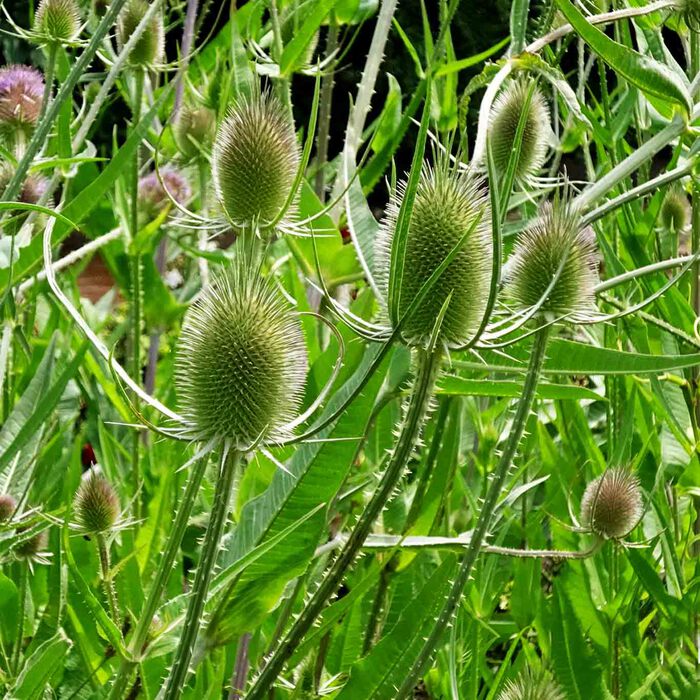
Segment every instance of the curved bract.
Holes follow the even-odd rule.
[[[244,449],[259,441],[272,442],[286,437],[285,427],[297,414],[303,394],[306,369],[305,347],[298,319],[278,292],[269,282],[235,266],[232,272],[221,277],[205,290],[187,315],[178,344],[176,360],[176,385],[183,415],[188,423],[187,433],[199,440],[217,439],[228,442],[238,449]]]
[[[428,341],[438,315],[447,297],[452,294],[440,331],[440,341],[449,346],[456,346],[465,343],[479,326],[487,301],[490,278],[492,242],[490,232],[490,215],[488,201],[479,181],[470,173],[457,170],[440,161],[435,167],[423,165],[410,220],[406,244],[404,269],[396,318],[390,314],[390,324],[395,328],[423,286],[455,247],[464,239],[454,258],[441,274],[428,295],[404,324],[402,337],[410,345],[423,345]],[[403,182],[391,203],[377,240],[376,257],[377,281],[385,299],[388,295],[392,243],[405,186]]]

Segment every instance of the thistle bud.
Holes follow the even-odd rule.
[[[556,199],[551,203],[544,204],[537,219],[526,228],[515,245],[513,253],[504,271],[505,293],[519,308],[526,309],[538,305],[546,294],[545,300],[539,307],[541,314],[561,316],[585,310],[593,305],[595,283],[598,279],[597,272],[595,237],[591,227],[583,227],[577,210],[565,200]],[[555,278],[553,286],[547,291]]]
[[[163,184],[172,198],[180,204],[184,204],[192,194],[188,181],[179,171],[168,168],[160,171],[162,182],[158,179],[158,175],[155,171],[140,179],[138,185],[138,201],[141,215],[140,226],[156,217],[171,201]]]
[[[16,509],[16,502],[14,498],[8,494],[0,494],[0,523],[7,522],[12,516]]]
[[[527,80],[511,81],[499,94],[494,102],[491,113],[488,134],[489,143],[492,153],[497,176],[504,175],[514,148],[518,126],[532,83]],[[540,170],[546,158],[550,119],[549,111],[546,101],[539,88],[535,85],[527,109],[519,154],[515,168],[515,182],[525,182]]]
[[[244,228],[256,225],[263,231],[279,216],[290,194],[300,159],[299,149],[293,126],[280,102],[268,93],[245,100],[239,100],[220,127],[215,140],[213,155],[213,179],[217,197],[226,215],[234,226]]]
[[[582,524],[596,534],[608,539],[624,537],[635,527],[641,518],[643,505],[640,485],[636,476],[628,470],[621,468],[615,468],[606,472],[588,484],[581,501],[581,516]]]
[[[141,35],[128,56],[128,62],[132,66],[150,67],[161,63],[164,55],[164,29],[162,13],[158,11],[149,23],[145,30]],[[129,0],[118,16],[116,28],[117,44],[119,51],[121,51],[148,10],[150,3],[145,0]]]
[[[498,700],[565,700],[565,696],[556,682],[543,672],[538,674],[534,674],[528,669],[524,669],[515,680],[509,680],[498,696]]]
[[[111,531],[118,517],[120,508],[118,498],[114,489],[107,479],[93,470],[88,477],[83,479],[74,499],[74,511],[78,525],[87,533],[95,535]]]
[[[662,202],[659,215],[662,226],[668,231],[679,233],[686,231],[689,222],[690,214],[690,206],[685,192],[679,186],[671,186],[668,190]]]
[[[457,170],[441,161],[434,168],[426,164],[421,171],[408,230],[405,251],[404,270],[396,313],[389,312],[391,326],[396,326],[426,282],[468,232],[467,239],[412,315],[403,325],[402,337],[410,345],[424,345],[430,337],[438,314],[450,292],[452,297],[440,330],[440,338],[446,345],[457,346],[465,343],[478,328],[487,303],[491,269],[492,244],[490,230],[490,211],[486,195],[480,190],[478,181],[469,173]],[[404,196],[406,183],[399,183],[397,194],[389,204],[387,216],[380,229],[375,256],[378,284],[386,300],[388,295],[392,240],[395,234],[400,207]]]
[[[199,156],[211,146],[216,129],[216,116],[214,111],[205,106],[193,107],[183,106],[173,127],[173,133],[176,144],[181,153],[188,159],[193,159]]]
[[[285,434],[285,426],[297,413],[303,394],[306,366],[305,346],[299,322],[277,290],[267,281],[236,266],[229,275],[221,277],[205,289],[185,319],[176,355],[176,385],[183,414],[189,424],[189,432],[193,438],[201,440],[217,439],[230,441],[235,448],[244,450],[259,439],[273,441]]]
[[[36,69],[21,65],[13,65],[0,68],[0,134],[12,143],[16,142],[18,136],[28,137],[33,130],[38,120],[42,107],[44,88],[44,82],[42,74]]]
[[[42,40],[60,44],[70,44],[77,38],[80,32],[80,17],[78,8],[74,0],[41,0],[37,9],[34,22],[34,30],[38,37]]]

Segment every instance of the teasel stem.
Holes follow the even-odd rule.
[[[117,595],[111,573],[110,555],[107,543],[103,534],[96,534],[96,544],[100,561],[101,575],[103,585],[113,621],[117,627],[121,627],[121,618]]]
[[[610,662],[610,686],[613,697],[618,698],[620,695],[620,647],[619,632],[617,618],[619,613],[616,611],[610,623],[610,643],[611,647]],[[619,590],[619,553],[617,543],[613,541],[611,551],[611,569],[610,573],[611,585],[611,601],[614,600]]]
[[[441,611],[416,660],[396,695],[397,699],[406,697],[412,690],[449,622],[453,617],[487,533],[504,483],[521,440],[533,403],[545,356],[545,352],[549,334],[549,327],[544,327],[535,336],[522,393],[519,400],[511,429],[504,449],[494,472],[467,550],[462,560],[451,589]]]
[[[199,0],[187,0],[187,4],[181,44],[181,61],[178,73],[177,80],[173,111],[173,116],[177,116],[182,104],[184,89],[184,79],[189,63],[191,51],[195,33],[195,27],[199,5]]]
[[[275,58],[279,65],[282,55],[284,46],[283,45],[277,0],[270,0],[269,5],[269,10],[273,33],[273,39],[275,50]],[[289,79],[281,75],[281,65],[280,67],[280,75],[274,81],[276,86],[280,102],[284,105],[288,112],[290,119],[294,120],[291,101]]]
[[[201,154],[198,158],[199,191],[200,201],[200,212],[203,217],[207,217],[207,190],[208,164],[205,158]],[[201,279],[201,284],[204,289],[209,283],[209,268],[206,258],[201,257],[197,260]],[[208,237],[207,231],[200,231],[198,234],[198,247],[200,251],[205,250]]]
[[[153,619],[168,581],[184,535],[208,462],[207,454],[196,459],[188,479],[168,538],[164,550],[159,558],[159,563],[150,590],[138,617],[138,621],[129,646],[130,655],[134,660],[123,659],[109,696],[109,700],[121,700],[128,688],[132,674],[143,651]]]
[[[374,522],[394,491],[414,448],[427,414],[441,360],[442,350],[435,346],[432,350],[418,349],[416,373],[404,421],[395,448],[377,488],[350,535],[319,586],[313,593],[289,631],[265,665],[247,696],[247,700],[260,700],[265,697],[289,658],[341,583],[345,573],[354,561],[370,531]]]
[[[327,74],[323,76],[320,99],[319,124],[316,143],[316,162],[315,191],[321,203],[325,203],[325,190],[326,186],[325,169],[327,162],[330,131],[330,126],[332,99],[335,81],[335,71],[331,68]],[[334,18],[334,14],[331,12],[325,50],[325,56],[327,60],[337,49],[339,28]]]
[[[24,624],[28,586],[28,575],[29,565],[27,561],[20,561],[20,568],[19,595],[19,610],[16,637],[12,663],[12,669],[16,675],[19,670],[19,663],[24,633]]]
[[[58,46],[56,42],[51,42],[48,47],[46,65],[44,73],[44,77],[45,85],[41,108],[38,121],[41,121],[48,107],[51,100]]]
[[[242,457],[241,453],[237,450],[224,447],[219,475],[217,480],[213,506],[204,539],[203,547],[192,590],[179,645],[165,687],[164,700],[172,700],[180,697],[186,681],[193,650],[200,627],[210,581],[213,573],[224,527],[228,513],[230,500],[236,473]]]

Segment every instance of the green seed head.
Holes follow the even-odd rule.
[[[136,66],[149,67],[161,63],[164,55],[164,29],[162,13],[158,10],[128,56],[129,65]],[[133,33],[148,9],[150,3],[145,0],[129,0],[118,16],[116,28],[117,44],[120,52]]]
[[[490,212],[487,199],[474,176],[467,172],[460,172],[444,162],[439,162],[434,168],[426,164],[421,172],[407,235],[403,274],[396,314],[389,310],[390,324],[395,327],[426,282],[466,234],[466,238],[459,251],[437,280],[417,309],[402,327],[403,340],[411,345],[425,344],[430,337],[437,317],[448,295],[452,296],[440,330],[441,341],[451,347],[465,343],[477,329],[486,306],[490,281],[492,248],[490,229]],[[391,249],[406,183],[401,183],[398,188],[398,195],[391,201],[377,240],[376,258],[377,280],[384,297],[388,299]]]
[[[503,689],[498,696],[498,700],[565,700],[565,696],[556,682],[543,672],[534,675],[528,668],[520,673],[516,679],[508,681]]]
[[[539,304],[545,294],[547,299],[539,306],[540,313],[557,317],[589,309],[593,303],[595,285],[597,281],[595,236],[591,228],[582,226],[579,214],[571,204],[561,199],[556,199],[551,203],[545,203],[538,217],[521,235],[515,246],[513,253],[504,271],[506,296],[522,309],[527,309]]]
[[[8,494],[0,494],[0,523],[8,521],[16,510],[16,502],[14,498]]]
[[[686,231],[688,225],[690,214],[690,206],[685,192],[678,186],[671,186],[667,192],[662,203],[659,216],[663,227],[668,231],[679,233]]]
[[[34,22],[34,31],[42,40],[61,44],[70,44],[77,38],[80,32],[80,14],[75,0],[41,0],[37,9]]]
[[[92,470],[90,475],[83,480],[76,494],[74,502],[74,510],[77,522],[82,529],[87,533],[95,535],[108,532],[112,529],[119,515],[120,508],[117,495],[111,484],[101,475]]]
[[[520,118],[524,111],[528,95],[532,87],[532,93],[527,109],[519,154],[515,168],[515,181],[525,182],[540,170],[546,158],[550,119],[549,111],[546,100],[537,86],[533,88],[530,80],[517,80],[509,83],[499,94],[494,102],[491,113],[488,136],[497,175],[504,176],[513,150]]]
[[[204,106],[183,106],[173,127],[173,133],[177,147],[185,158],[194,159],[210,148],[216,131],[216,116],[214,111]]]
[[[205,290],[187,315],[178,345],[176,360],[176,385],[183,413],[189,424],[191,436],[201,440],[219,439],[229,441],[234,448],[245,449],[258,440],[272,442],[285,436],[285,426],[297,413],[303,394],[306,369],[305,345],[298,320],[276,289],[267,281],[236,266],[228,276],[221,277]]]
[[[624,537],[636,526],[642,515],[643,505],[641,488],[637,477],[627,469],[615,468],[608,471],[588,484],[581,501],[581,520],[583,525],[598,535],[607,539]]]
[[[280,215],[290,193],[299,163],[299,149],[293,126],[280,102],[274,97],[267,93],[247,100],[241,100],[236,104],[218,130],[213,151],[213,178],[217,197],[230,222],[238,228],[250,228],[256,225],[263,230]]]

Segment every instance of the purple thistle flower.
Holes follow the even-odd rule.
[[[42,74],[34,68],[22,65],[11,65],[0,68],[0,127],[11,128],[25,128],[35,126],[41,112],[44,90],[44,80]]]

